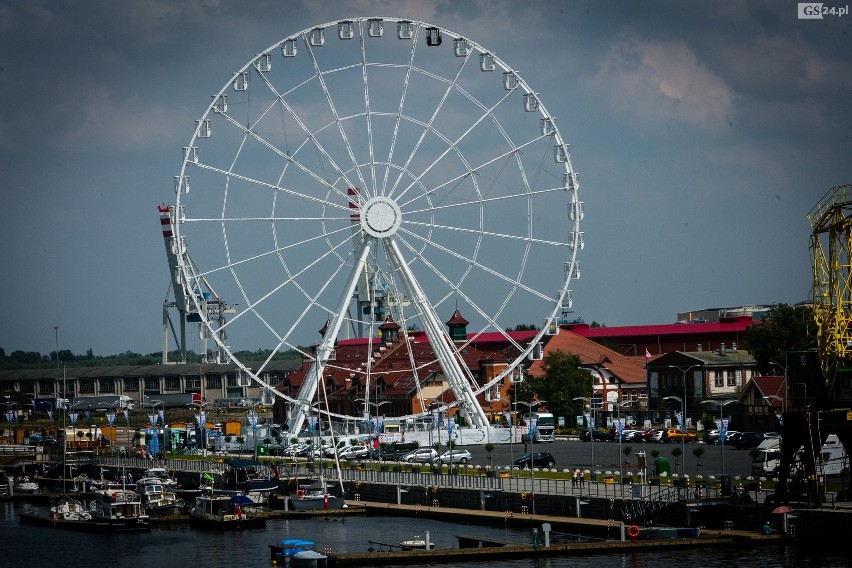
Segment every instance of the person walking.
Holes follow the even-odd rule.
[[[575,468],[572,472],[572,489],[574,489],[577,487],[578,477],[578,468]]]
[[[584,489],[585,481],[585,471],[581,468],[579,474],[580,487]]]

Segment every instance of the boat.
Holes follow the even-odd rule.
[[[36,493],[39,489],[39,484],[27,476],[20,476],[15,479],[13,486],[13,491],[21,493]]]
[[[266,517],[249,498],[243,495],[229,495],[217,494],[209,490],[204,490],[196,499],[194,508],[190,512],[190,524],[201,527],[223,530],[245,530],[264,527],[266,523]]]
[[[315,541],[299,539],[282,539],[279,543],[270,545],[271,559],[275,561],[285,559],[285,562],[299,552],[310,550],[315,550]]]
[[[322,475],[318,480],[311,484],[301,488],[297,489],[295,493],[290,495],[290,503],[293,509],[301,511],[336,510],[345,508],[344,497],[332,495],[328,491],[328,485]]]
[[[279,486],[278,480],[273,477],[269,466],[255,460],[244,459],[226,461],[223,475],[225,488],[246,495],[256,504],[262,504],[269,507],[271,503],[271,497],[277,490]]]
[[[51,515],[55,520],[74,521],[91,521],[93,517],[89,511],[85,508],[81,502],[67,496],[64,496],[56,505],[50,508]]]
[[[166,469],[161,467],[154,467],[144,470],[143,478],[158,478],[167,489],[170,489],[177,485],[177,481],[173,479]]]
[[[184,501],[178,498],[174,492],[170,491],[161,478],[157,477],[144,477],[136,481],[136,492],[140,495],[144,511],[151,517],[165,517],[179,514],[184,507]]]
[[[94,498],[89,506],[94,522],[107,524],[111,530],[147,530],[149,526],[149,516],[142,507],[141,496],[134,491],[126,489],[102,489],[94,492]]]

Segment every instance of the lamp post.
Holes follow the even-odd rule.
[[[592,398],[588,397],[575,397],[571,400],[583,401],[589,409],[589,437],[591,453],[591,462],[590,471],[593,481],[594,479],[594,426],[595,418]]]
[[[728,424],[724,417],[724,406],[738,401],[731,399],[728,400],[708,400],[700,401],[704,404],[714,404],[719,406],[720,412],[720,419],[717,423],[717,428],[719,432],[719,437],[721,450],[721,463],[722,477],[725,473],[724,448]]]
[[[55,326],[54,325],[55,333],[56,358],[57,368],[58,369],[59,367],[59,350],[58,333],[59,325]]]
[[[702,366],[699,364],[694,364],[684,369],[675,365],[668,365],[669,368],[676,369],[682,372],[683,391],[682,406],[682,430],[684,434],[686,431],[686,422],[687,418],[686,416],[687,384],[686,375],[691,369]],[[685,437],[681,435],[682,441],[682,451],[684,452],[684,456],[682,470],[682,475],[685,468]],[[666,398],[675,398],[673,397],[663,397]]]
[[[685,421],[686,423],[685,414],[685,399],[675,396],[666,396],[661,400],[675,400],[681,402],[682,411],[681,420],[683,424],[680,426],[684,429],[681,430],[682,451],[681,470],[681,477],[685,477]]]
[[[257,459],[257,427],[258,417],[256,411],[256,402],[247,413],[247,421],[251,429],[253,438],[253,455],[255,462]]]
[[[510,476],[514,469],[513,448],[515,433],[515,423],[514,416],[512,412],[513,409],[510,407],[509,417],[510,423]],[[510,380],[513,385],[519,385],[523,382],[523,373],[524,367],[522,363],[516,367],[517,374],[510,374]],[[513,386],[513,392],[514,400],[517,401],[517,392],[518,388],[517,386]]]
[[[148,399],[142,406],[151,406],[151,412],[148,416],[152,429],[152,442],[149,446],[149,452],[152,456],[156,453],[154,452],[155,448],[159,454],[159,437],[157,427],[158,418],[163,422],[163,426],[165,426],[163,413],[162,409],[158,414],[155,407],[163,405],[163,401],[155,399]]]
[[[535,504],[535,496],[534,461],[534,449],[535,431],[537,423],[537,419],[532,417],[532,409],[537,406],[545,403],[547,401],[541,400],[528,402],[517,401],[513,404],[527,406],[529,410],[529,420],[527,420],[528,428],[528,434],[530,441],[531,448],[530,451],[530,462],[529,460],[531,479],[531,490],[533,495],[532,502],[532,514],[536,515]]]

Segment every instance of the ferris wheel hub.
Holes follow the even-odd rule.
[[[381,238],[392,236],[397,231],[401,224],[401,211],[399,205],[392,199],[382,196],[378,196],[370,199],[361,207],[361,222],[363,230],[374,237]]]

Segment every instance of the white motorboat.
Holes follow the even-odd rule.
[[[92,514],[78,501],[66,496],[56,505],[50,509],[53,518],[58,520],[75,521],[88,521],[92,520]]]
[[[178,499],[175,493],[169,490],[168,486],[164,484],[163,480],[158,477],[144,477],[136,481],[136,491],[141,497],[143,510],[151,517],[160,517],[171,516],[179,513],[182,508],[184,503],[182,499]]]
[[[345,508],[344,498],[339,496],[334,496],[328,492],[328,485],[322,475],[319,480],[305,487],[298,489],[295,493],[290,495],[290,503],[295,510],[302,511],[335,510]]]
[[[36,493],[39,489],[39,484],[27,476],[21,476],[16,478],[14,482],[13,489],[15,492],[26,493]]]
[[[141,496],[134,491],[123,489],[106,489],[94,492],[95,498],[90,504],[90,509],[94,521],[108,524],[110,528],[117,530],[144,530],[149,528],[149,516],[142,507]]]
[[[196,499],[195,506],[190,513],[190,524],[202,527],[223,530],[240,530],[264,527],[266,523],[266,517],[256,510],[254,503],[247,497],[243,495],[233,495],[217,494],[205,489]]]

